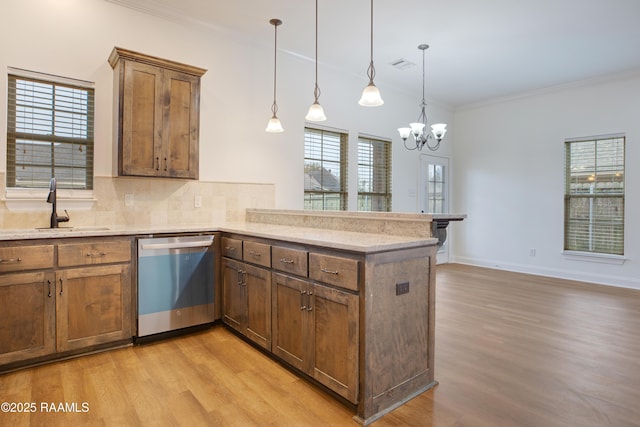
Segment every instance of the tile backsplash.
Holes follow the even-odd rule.
[[[64,209],[68,209],[71,219],[68,226],[133,226],[138,225],[147,226],[216,224],[225,221],[244,221],[246,208],[273,208],[275,200],[275,188],[273,184],[231,183],[198,181],[171,179],[158,179],[127,177],[94,177],[94,203],[85,202],[86,207],[73,209],[64,205],[68,203],[62,196],[58,200],[58,215],[64,214]],[[36,208],[29,210],[13,210],[8,208],[5,196],[0,204],[0,228],[9,229],[21,229],[48,226],[51,213],[51,205],[46,202],[46,191],[41,199],[32,202]],[[5,175],[1,174],[1,195],[5,194]]]

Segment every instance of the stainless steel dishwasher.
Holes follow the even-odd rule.
[[[199,235],[195,236],[138,238],[138,338],[213,322],[214,318],[214,270],[213,235]]]

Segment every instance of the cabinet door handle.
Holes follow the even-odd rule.
[[[300,309],[301,311],[307,309],[307,308],[304,302],[305,298],[305,295],[308,293],[305,291],[300,291],[300,297],[301,295],[300,302],[301,300],[301,305]]]
[[[243,285],[243,270],[239,269],[237,271],[237,285],[239,285],[239,286]]]
[[[156,157],[156,170],[159,171],[160,169],[160,158],[158,157]]]
[[[48,284],[48,297],[50,298],[52,297],[51,288],[51,284],[52,284],[51,280],[47,280]]]
[[[288,264],[293,264],[294,262],[294,260],[290,259],[282,258],[279,260],[281,263]]]
[[[22,260],[19,256],[18,258],[4,259],[0,259],[0,263],[18,263],[22,261]]]
[[[308,294],[308,300],[307,311],[311,311],[313,310],[311,302],[311,298],[313,294],[314,293],[310,292]]]
[[[63,279],[61,278],[59,279],[60,283],[60,295],[63,295]]]
[[[321,271],[325,273],[337,275],[339,274],[339,271],[335,270],[330,270],[326,268],[322,267],[321,266]]]
[[[168,169],[168,164],[166,156],[164,159],[165,165],[164,171],[167,171]]]

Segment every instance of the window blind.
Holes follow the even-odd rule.
[[[304,187],[305,195],[304,208],[312,210],[347,210],[347,134],[317,129],[305,128],[305,138],[304,145],[305,149],[304,166]]]
[[[565,250],[620,255],[624,255],[625,153],[625,137],[620,135],[579,140],[569,140],[565,142],[565,229],[564,244]]]
[[[358,142],[358,211],[391,211],[391,142],[380,140],[360,136]]]
[[[47,188],[52,177],[57,179],[58,188],[81,189],[93,189],[94,119],[94,89],[10,74],[8,80],[7,171],[7,187]]]

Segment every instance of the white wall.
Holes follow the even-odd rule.
[[[303,138],[304,116],[313,99],[313,63],[283,52],[278,52],[278,115],[285,129],[284,134],[267,134],[264,129],[271,114],[273,70],[273,28],[265,15],[264,37],[259,41],[240,40],[224,32],[175,23],[99,0],[13,0],[3,5],[0,21],[0,72],[6,81],[7,66],[22,68],[95,82],[96,96],[95,175],[111,176],[113,172],[113,71],[106,60],[115,45],[120,47],[201,67],[209,70],[202,79],[200,149],[200,179],[204,181],[272,183],[276,186],[276,208],[303,208]],[[357,135],[362,133],[394,139],[393,160],[393,206],[396,211],[417,211],[416,196],[418,153],[405,151],[395,129],[418,117],[418,94],[407,96],[377,82],[386,104],[374,109],[361,107],[356,103],[367,81],[365,74],[368,63],[363,63],[362,76],[353,76],[321,64],[319,71],[322,104],[329,119],[323,125],[350,131],[350,165],[349,175],[350,207],[355,208]],[[0,86],[0,173],[6,169],[6,83]],[[453,121],[453,114],[445,108],[429,108],[430,121]],[[279,41],[289,36],[286,23],[278,29]]]
[[[455,114],[456,143],[454,148],[455,170],[453,210],[468,213],[468,219],[454,227],[453,261],[526,272],[631,287],[640,289],[640,221],[640,192],[638,166],[640,162],[638,143],[640,139],[640,76],[636,75],[564,88],[460,111]],[[629,259],[622,265],[567,259],[563,253],[564,138],[618,133],[626,133],[625,256]],[[535,257],[530,256],[530,249],[536,249]]]

